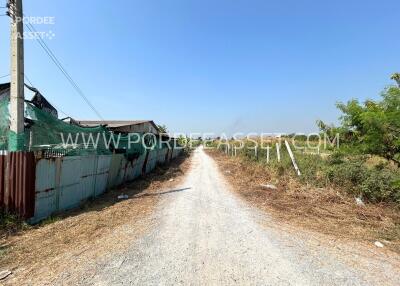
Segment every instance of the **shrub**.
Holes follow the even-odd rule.
[[[339,152],[336,152],[332,153],[330,157],[328,159],[328,163],[331,165],[341,164],[344,163],[344,154]]]
[[[368,174],[359,186],[359,190],[361,194],[371,202],[392,201],[400,203],[400,190],[396,183],[396,177],[394,173],[387,170],[381,170],[373,169],[368,172]]]
[[[330,185],[343,190],[354,196],[361,196],[366,200],[372,202],[393,202],[400,203],[400,172],[397,170],[390,169],[386,163],[381,163],[372,168],[368,168],[365,156],[353,156],[349,159],[342,153],[335,152],[326,160],[314,155],[301,155],[297,154],[296,158],[302,173],[300,181],[316,186],[321,187]]]
[[[352,192],[357,192],[357,186],[366,178],[367,174],[367,168],[363,165],[363,161],[355,160],[354,161],[350,161],[339,164],[335,164],[328,166],[326,173],[328,179],[333,185],[346,188]]]
[[[254,150],[245,148],[238,152],[238,156],[244,157],[248,162],[252,162],[256,161],[260,164],[264,165],[279,177],[287,176],[294,176],[303,183],[318,187],[334,187],[338,189],[347,192],[353,196],[362,196],[366,201],[375,202],[397,202],[400,206],[400,170],[392,165],[386,160],[371,163],[371,159],[369,155],[364,155],[354,152],[349,154],[346,149],[334,152],[327,158],[323,158],[318,155],[296,153],[295,156],[302,174],[299,178],[294,171],[291,160],[288,154],[282,149],[280,162],[277,161],[275,148],[270,150],[270,161],[267,165],[266,155],[266,151],[260,149],[256,158]]]

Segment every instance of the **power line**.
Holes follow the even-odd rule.
[[[49,103],[55,106],[55,108],[63,114],[67,116],[67,117],[71,117],[72,118],[71,116],[67,114],[57,106],[55,104]],[[32,87],[36,87],[35,86],[31,81],[25,73],[24,75],[25,79],[27,80]]]
[[[102,120],[104,119],[85,95],[79,86],[72,78],[68,72],[66,70],[58,59],[47,45],[40,37],[36,37],[38,38],[35,38],[43,49],[53,62],[60,70],[69,82],[88,105],[97,116]],[[27,23],[29,24],[25,24],[31,32],[36,33],[38,32],[35,29],[32,25],[33,24]]]
[[[25,79],[27,80],[32,87],[34,87],[34,85],[33,84],[27,76],[28,75],[24,74]]]
[[[35,37],[35,38],[40,45],[53,62],[59,69],[77,92],[83,99],[97,116],[102,120],[104,120],[100,113],[98,112],[94,106],[85,95],[79,86],[72,78],[55,55],[43,40],[41,37]],[[28,22],[29,23],[24,23],[27,28],[33,33],[39,34],[38,33],[32,24]],[[26,17],[25,13],[23,16]]]
[[[10,76],[10,74],[5,75],[1,76],[0,75],[0,79],[3,78]]]

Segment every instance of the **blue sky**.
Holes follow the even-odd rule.
[[[346,101],[352,98],[378,98],[381,90],[391,82],[389,78],[392,73],[400,70],[399,1],[341,0],[332,1],[298,0],[254,1],[230,0],[197,1],[187,0],[143,0],[87,1],[69,0],[24,0],[25,15],[55,17],[55,25],[35,25],[37,31],[54,32],[55,39],[44,39],[103,117],[109,119],[152,119],[176,132],[307,132],[315,130],[315,121],[319,119],[335,123],[339,115],[335,107],[336,101]],[[34,40],[25,40],[26,74],[48,99],[67,114],[79,119],[97,119],[95,115],[74,90]],[[0,76],[9,74],[9,21],[7,17],[0,17]],[[6,0],[0,0],[1,7]]]

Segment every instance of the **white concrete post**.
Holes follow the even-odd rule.
[[[282,161],[281,160],[280,152],[280,148],[279,143],[276,143],[277,157],[278,162]]]
[[[11,64],[11,77],[10,100],[10,134],[9,149],[12,151],[22,150],[24,146],[23,134],[24,130],[24,54],[23,31],[23,25],[22,0],[10,0],[9,3],[10,4],[9,11],[11,18],[11,56],[10,60]]]
[[[296,171],[298,176],[302,175],[301,174],[300,170],[299,169],[297,164],[296,164],[294,156],[289,144],[287,141],[288,140],[285,140],[285,144],[288,151],[290,157],[292,161],[292,163]]]

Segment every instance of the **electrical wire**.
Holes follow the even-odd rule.
[[[50,58],[63,74],[69,82],[88,105],[97,116],[102,120],[104,119],[94,106],[84,94],[78,84],[74,81],[70,75],[63,66],[58,59],[44,41],[39,37],[35,38],[39,44]],[[33,24],[27,23],[29,24],[25,24],[30,31],[34,33],[38,33],[35,29],[32,25]]]
[[[35,37],[36,40],[50,58],[66,78],[79,95],[81,96],[86,103],[98,117],[102,120],[104,119],[94,106],[85,95],[82,90],[76,82],[72,78],[52,51],[44,41],[39,37]],[[37,33],[36,29],[34,27],[31,23],[24,23],[27,28],[33,33]],[[25,13],[23,16],[26,17]]]
[[[72,118],[71,116],[70,116],[62,110],[59,107],[52,103],[49,103],[54,106],[55,106],[56,109],[66,116]],[[31,81],[25,73],[24,75],[25,79],[27,80],[32,87],[36,87],[35,86]]]

